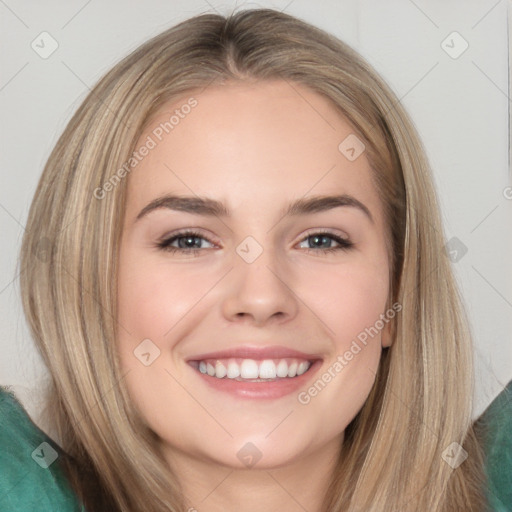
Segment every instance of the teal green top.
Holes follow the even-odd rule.
[[[496,398],[477,421],[476,425],[485,450],[486,462],[486,471],[488,479],[487,493],[490,512],[512,512],[512,380],[507,386]]]
[[[59,465],[60,447],[35,425],[13,393],[0,386],[0,511],[8,512],[86,512],[69,485],[65,476]],[[491,404],[476,423],[485,429],[484,445],[486,457],[486,471],[488,478],[488,493],[489,510],[493,512],[512,512],[512,380],[506,388]]]
[[[0,387],[0,512],[86,512],[68,483],[63,471],[59,465],[59,454],[63,452],[60,447],[35,425],[13,393],[7,389]]]

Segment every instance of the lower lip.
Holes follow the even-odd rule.
[[[322,360],[316,360],[305,373],[299,376],[291,378],[283,378],[271,381],[249,382],[239,381],[225,377],[221,379],[204,374],[193,368],[194,372],[203,379],[206,384],[216,390],[228,393],[239,398],[262,399],[275,399],[280,398],[295,392],[300,388],[304,387],[321,366]]]

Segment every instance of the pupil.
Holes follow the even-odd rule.
[[[313,244],[317,243],[317,241],[322,239],[327,240],[328,237],[324,235],[320,235],[322,236],[312,236],[309,238],[314,240]]]
[[[194,243],[190,244],[187,244],[192,240],[198,240],[198,237],[192,236],[187,236],[185,237],[181,237],[179,240],[179,244],[181,248],[189,248],[194,246],[194,245],[199,248],[200,244],[200,242],[195,244]],[[182,240],[185,243],[181,244]]]

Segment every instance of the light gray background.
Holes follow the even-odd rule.
[[[269,2],[164,1],[156,0],[141,2],[85,0],[59,1],[0,0],[0,117],[1,121],[0,186],[0,227],[2,238],[0,285],[0,385],[11,385],[37,423],[40,409],[39,388],[47,373],[29,336],[20,305],[16,260],[31,200],[45,161],[63,128],[90,88],[109,68],[145,40],[184,19],[205,12],[229,13],[233,7],[271,7],[299,17],[329,31],[357,49],[386,79],[411,114],[426,147],[440,196],[447,241],[456,236],[468,249],[467,253],[453,265],[466,302],[476,341],[475,418],[512,378],[512,187],[510,164],[510,56],[508,27],[512,3],[505,0],[414,1],[410,0],[324,1],[289,0]],[[59,43],[56,51],[44,60],[30,46],[45,30]],[[456,30],[470,46],[455,59],[442,48],[449,45],[457,53],[463,41],[447,37]]]

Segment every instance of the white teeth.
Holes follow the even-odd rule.
[[[240,369],[240,376],[245,379],[254,379],[258,378],[258,365],[255,360],[247,359],[243,359]]]
[[[215,368],[209,363],[207,363],[206,368],[208,375],[213,376],[215,375]]]
[[[288,377],[295,377],[298,365],[296,362],[293,362],[288,368]]]
[[[277,377],[283,378],[288,376],[288,365],[285,360],[281,360],[278,365],[277,368],[276,373]]]
[[[309,365],[307,362],[301,362],[298,367],[297,370],[297,376],[302,375],[308,369]]]
[[[226,376],[227,372],[227,370],[225,366],[219,361],[216,362],[215,372],[215,376],[219,378],[222,378]]]
[[[276,368],[275,363],[271,360],[265,360],[260,364],[259,373],[259,378],[274,379],[276,376]]]
[[[240,376],[240,369],[239,365],[235,362],[231,360],[228,364],[227,374],[227,378],[234,379]]]
[[[291,378],[302,375],[310,368],[311,362],[303,360],[287,359],[275,360],[269,359],[260,361],[256,361],[251,359],[237,359],[232,358],[223,362],[219,360],[199,361],[198,368],[201,373],[218,378],[224,378],[241,380],[246,379],[265,379],[272,380],[278,378]]]

